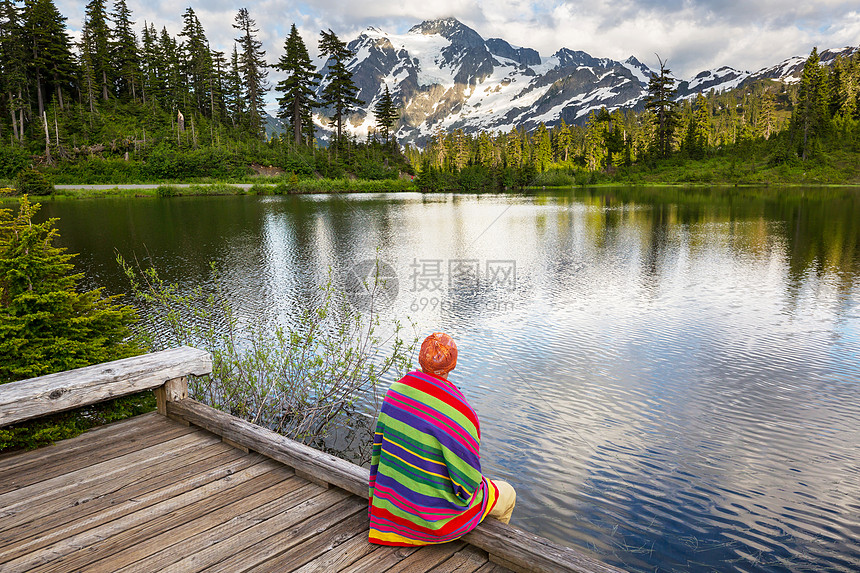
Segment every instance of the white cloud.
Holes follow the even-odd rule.
[[[298,3],[287,0],[258,0],[240,3],[224,0],[189,2],[203,25],[212,47],[229,53],[237,31],[231,27],[238,8],[246,5],[260,30],[259,36],[271,64],[278,60],[290,25],[295,21],[313,57],[316,53],[319,30],[331,28],[343,39],[351,39],[370,24],[398,34],[425,19],[454,16],[477,31],[484,38],[501,37],[516,45],[534,48],[546,57],[562,47],[585,51],[597,57],[625,58],[631,54],[649,65],[656,66],[655,52],[666,58],[677,77],[688,78],[703,69],[726,65],[750,71],[774,64],[790,56],[807,54],[815,44],[822,48],[856,45],[860,38],[860,19],[855,0],[827,0],[791,5],[782,0],[743,2],[739,0],[600,0],[571,2],[508,0],[440,0],[431,3],[424,0],[400,0],[396,2],[321,0],[310,3]],[[139,30],[145,20],[176,34],[181,28],[185,6],[163,1],[147,2],[128,0]],[[68,25],[73,32],[80,29],[84,11],[83,3],[57,2],[59,10],[69,18]]]

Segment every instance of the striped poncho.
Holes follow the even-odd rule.
[[[434,375],[416,371],[408,374],[389,389],[383,402],[374,438],[370,476],[370,543],[404,546],[433,544],[454,540],[474,529],[493,507],[498,496],[496,486],[482,475],[480,463],[480,430],[477,416],[458,389],[448,381]]]

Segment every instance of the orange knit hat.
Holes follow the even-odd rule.
[[[455,368],[457,360],[458,353],[456,344],[450,336],[444,333],[436,333],[432,334],[425,339],[421,346],[419,354],[419,362],[424,372],[444,377],[448,373]]]

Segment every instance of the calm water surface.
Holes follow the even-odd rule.
[[[187,288],[210,282],[209,261],[215,262],[242,315],[286,323],[332,268],[336,278],[347,276],[355,264],[378,256],[395,270],[399,294],[383,318],[415,319],[421,336],[440,329],[453,334],[460,348],[460,362],[451,379],[462,388],[482,420],[484,473],[508,480],[518,489],[515,525],[582,549],[614,565],[640,571],[858,571],[860,562],[860,192],[849,190],[737,191],[739,190],[580,190],[520,196],[382,195],[146,199],[48,202],[43,214],[60,217],[62,239],[91,283],[117,293],[126,290],[114,256],[150,258],[164,275]]]

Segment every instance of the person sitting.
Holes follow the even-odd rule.
[[[491,480],[482,475],[480,460],[480,430],[478,417],[463,395],[447,378],[457,362],[457,347],[452,338],[445,333],[433,333],[422,344],[419,355],[422,371],[412,371],[391,386],[384,397],[374,436],[369,485],[370,542],[383,545],[408,546],[442,543],[457,539],[474,529],[488,515],[508,524],[517,498],[513,487],[506,482]]]

